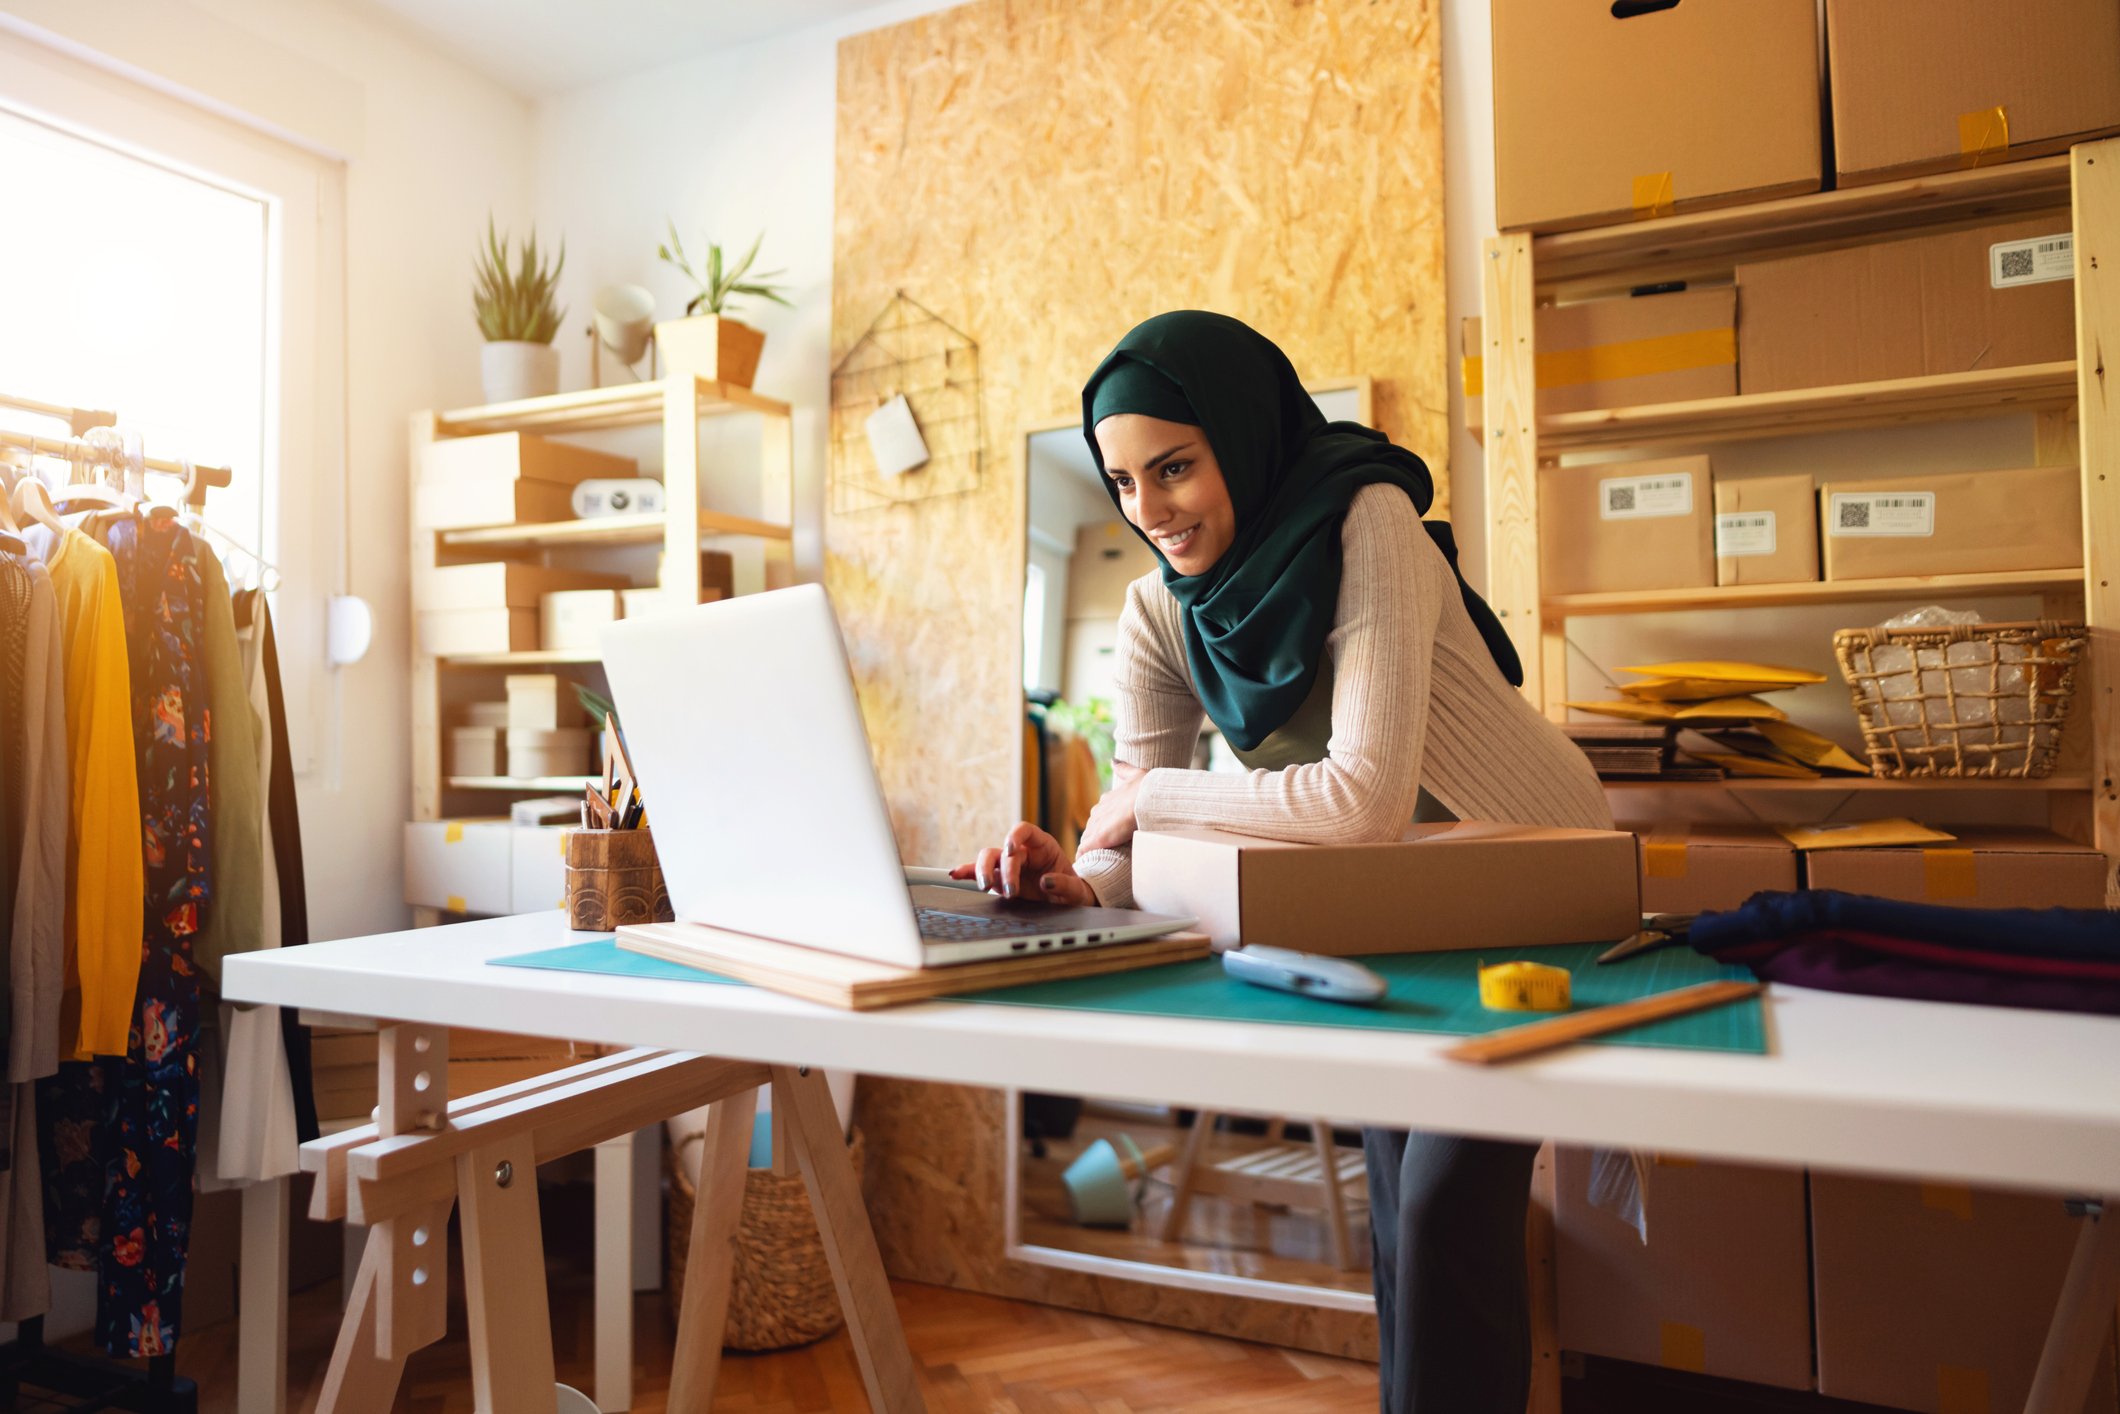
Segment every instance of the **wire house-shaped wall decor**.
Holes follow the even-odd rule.
[[[830,503],[833,513],[844,514],[973,490],[981,484],[984,438],[978,347],[975,341],[900,290],[834,368],[831,379]],[[894,396],[905,396],[930,454],[927,463],[899,476],[880,475],[865,431],[868,417]]]

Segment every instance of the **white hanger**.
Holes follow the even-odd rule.
[[[58,517],[48,488],[36,472],[37,439],[32,436],[28,463],[16,477],[10,500],[11,508],[18,526],[25,521],[41,524],[61,536],[67,527]]]
[[[52,500],[55,506],[63,504],[70,509],[85,506],[99,506],[131,512],[138,509],[138,498],[128,490],[94,481],[69,481]],[[83,437],[80,444],[92,453],[92,466],[101,469],[108,466],[116,473],[116,456],[124,451],[122,439],[109,428],[92,428]]]

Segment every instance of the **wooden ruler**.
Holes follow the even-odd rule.
[[[1696,1012],[1754,996],[1764,989],[1760,982],[1727,980],[1699,984],[1627,1002],[1604,1006],[1502,1030],[1456,1044],[1440,1053],[1447,1059],[1476,1064],[1494,1064],[1560,1047],[1580,1040],[1667,1017]]]

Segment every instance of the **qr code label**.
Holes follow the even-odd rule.
[[[1604,479],[1599,482],[1599,511],[1601,519],[1631,519],[1690,515],[1694,511],[1693,475],[1690,471],[1657,475]]]
[[[2074,274],[2073,233],[2059,233],[2054,235],[1993,244],[1990,248],[1991,288],[1999,289],[2052,281],[2072,279]]]
[[[1718,557],[1731,558],[1773,555],[1777,547],[1776,515],[1773,511],[1717,514],[1715,526],[1715,552]]]
[[[1935,497],[1933,492],[1910,491],[1887,493],[1832,493],[1827,534],[1837,537],[1880,536],[1929,537],[1935,533]]]

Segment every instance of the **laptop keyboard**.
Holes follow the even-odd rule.
[[[916,906],[918,927],[922,938],[947,942],[973,941],[1000,938],[1036,936],[1051,931],[1049,925],[1035,921],[989,916],[959,914],[932,907]]]

